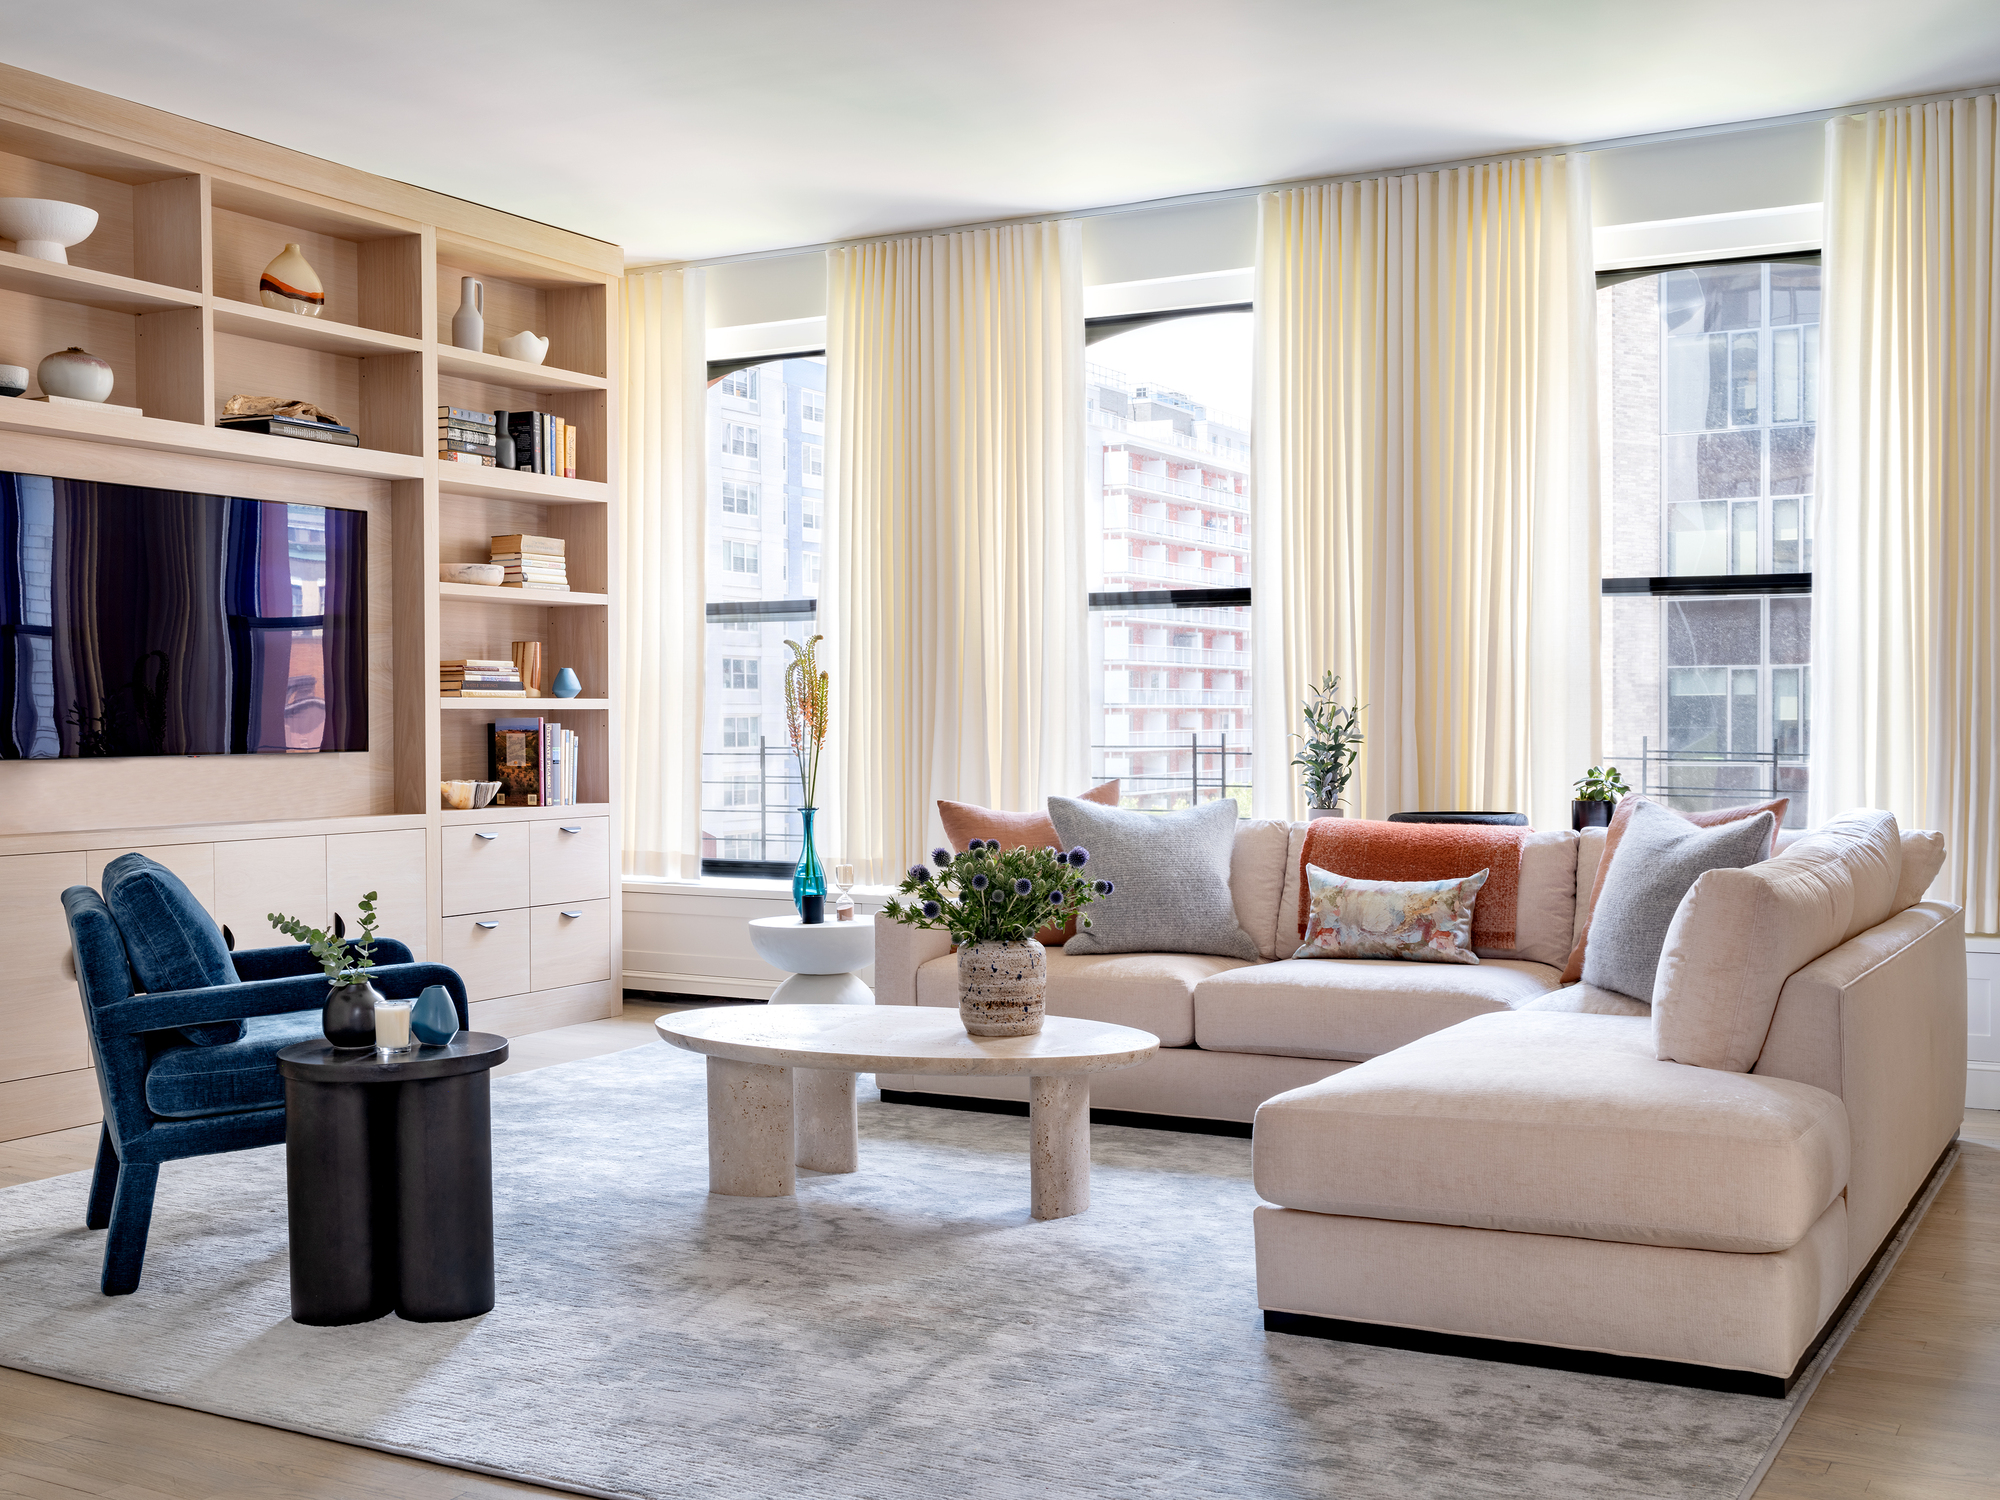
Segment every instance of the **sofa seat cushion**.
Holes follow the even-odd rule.
[[[1163,1047],[1187,1047],[1194,1041],[1193,994],[1197,985],[1219,973],[1251,967],[1245,961],[1212,955],[1178,954],[1075,955],[1052,949],[1048,952],[1047,1013],[1135,1027],[1157,1035]],[[917,998],[920,1005],[955,1006],[959,1003],[956,954],[926,962],[917,973]]]
[[[203,1046],[174,1046],[155,1056],[145,1078],[145,1097],[152,1114],[170,1118],[192,1118],[280,1107],[284,1104],[283,1080],[276,1065],[276,1054],[285,1047],[322,1037],[321,1012],[314,1010],[248,1018],[242,1024],[242,1034],[237,1041]]]
[[[1466,966],[1379,960],[1289,959],[1205,978],[1194,993],[1194,1040],[1202,1049],[1328,1059],[1365,1060],[1477,1015],[1511,1010],[1553,990],[1558,972],[1552,965],[1491,959]]]
[[[1646,1018],[1543,1012],[1478,1017],[1260,1106],[1255,1125],[1254,1168],[1257,1191],[1274,1204],[1321,1213],[1732,1252],[1775,1253],[1797,1245],[1846,1185],[1849,1160],[1848,1122],[1839,1099],[1812,1085],[1662,1062],[1654,1057]]]

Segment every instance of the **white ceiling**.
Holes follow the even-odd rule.
[[[2000,5],[1991,0],[1153,0],[742,0],[729,4],[665,0],[352,0],[272,11],[223,0],[0,0],[0,55],[7,63],[622,244],[633,262],[710,256],[1745,119],[2000,81]]]

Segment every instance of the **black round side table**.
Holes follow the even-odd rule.
[[[286,1135],[292,1318],[307,1325],[340,1325],[371,1321],[392,1311],[411,1321],[451,1321],[487,1313],[495,1304],[489,1071],[509,1057],[506,1037],[463,1031],[444,1047],[426,1046],[408,1061],[382,1062],[374,1051],[339,1051],[323,1040],[293,1044],[277,1054],[286,1092]]]

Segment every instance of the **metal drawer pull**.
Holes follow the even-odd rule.
[[[564,918],[578,919],[584,914],[580,911],[563,911],[560,913]]]
[[[477,831],[474,836],[483,840],[492,840],[500,836],[496,831]]]
[[[479,921],[474,924],[480,928],[489,930],[493,929],[497,929],[500,924],[496,921]]]
[[[567,834],[578,834],[583,831],[581,825],[575,826],[560,826],[560,832]]]

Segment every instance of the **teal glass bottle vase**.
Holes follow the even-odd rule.
[[[826,876],[816,849],[814,827],[817,808],[804,806],[800,810],[803,824],[802,853],[793,878],[793,898],[804,923],[808,925],[822,924],[825,919]]]

